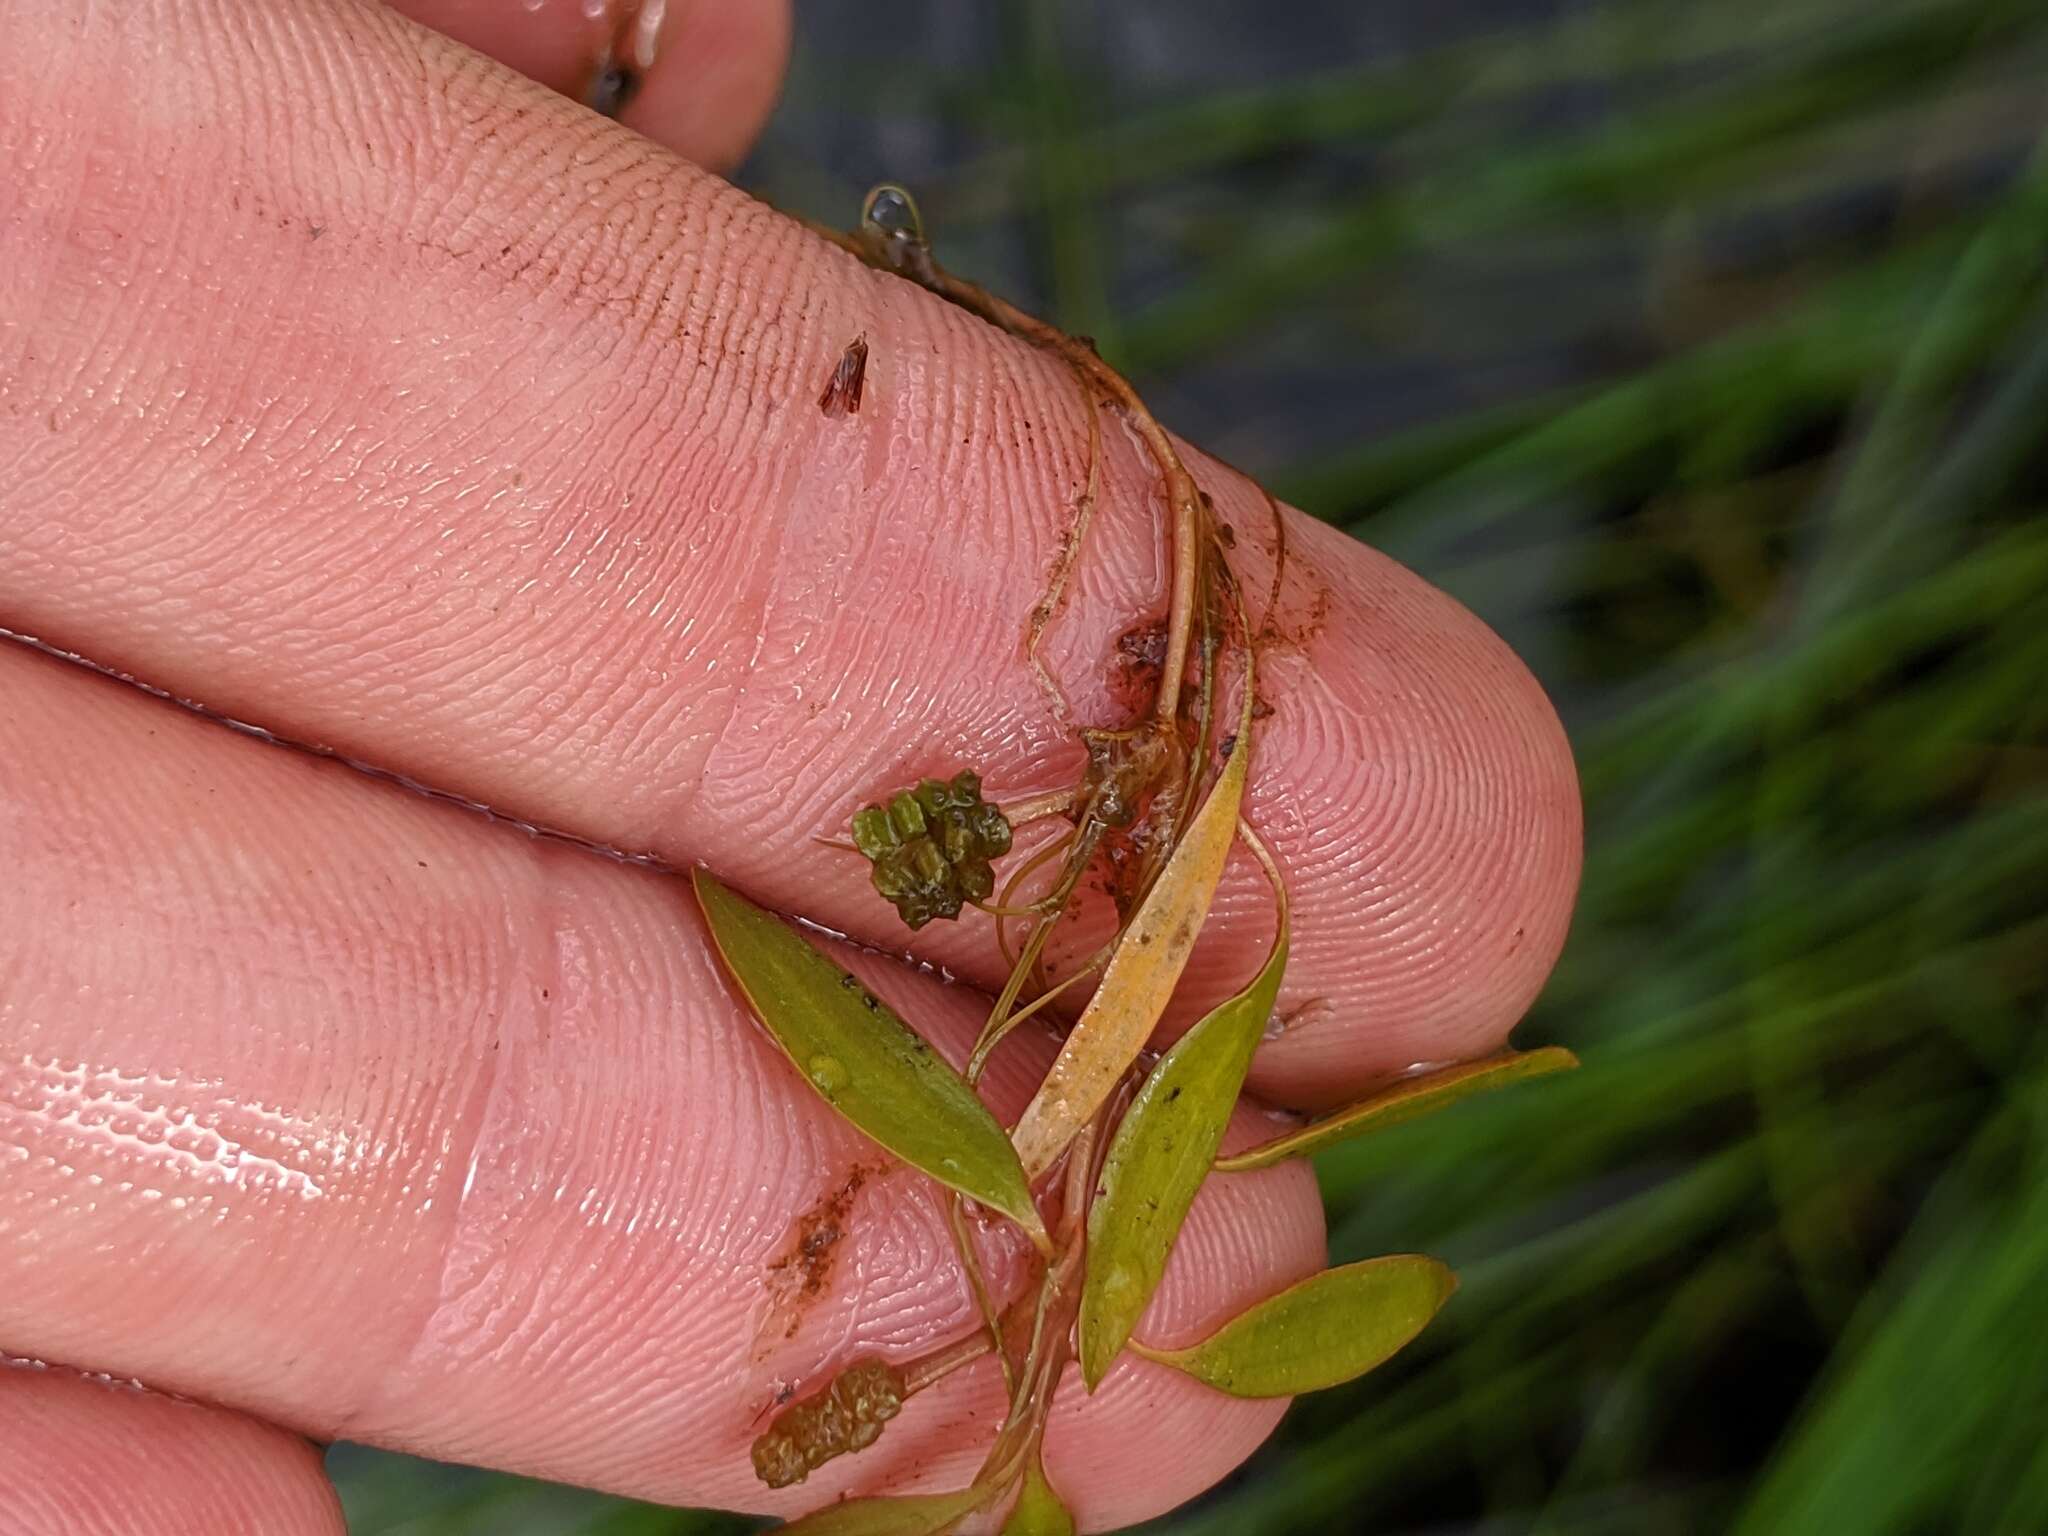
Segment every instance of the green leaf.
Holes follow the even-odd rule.
[[[1580,1064],[1574,1053],[1556,1046],[1525,1053],[1510,1052],[1477,1062],[1465,1063],[1402,1080],[1366,1099],[1280,1137],[1215,1162],[1218,1171],[1239,1172],[1267,1167],[1289,1158],[1307,1156],[1342,1141],[1389,1128],[1429,1115],[1467,1097],[1526,1079],[1575,1068]]]
[[[857,1498],[824,1507],[781,1528],[779,1536],[935,1536],[956,1521],[987,1503],[993,1491],[977,1487],[941,1495]]]
[[[1340,1385],[1376,1368],[1417,1336],[1456,1288],[1456,1278],[1444,1263],[1421,1255],[1398,1255],[1369,1260],[1321,1272],[1238,1315],[1203,1342],[1183,1349],[1162,1352],[1135,1342],[1130,1346],[1143,1357],[1174,1367],[1229,1395],[1251,1398],[1283,1397]]]
[[[1044,1250],[1049,1241],[1013,1148],[1002,1129],[964,1080],[888,1007],[787,924],[738,895],[701,868],[693,871],[693,884],[716,947],[756,1015],[812,1088],[838,1112],[892,1154],[948,1186],[1011,1218]]]
[[[1029,1461],[1019,1496],[1002,1528],[1001,1536],[1074,1536],[1076,1528],[1073,1518],[1045,1477],[1039,1457],[1034,1454]]]
[[[1276,878],[1275,889],[1280,895],[1279,928],[1269,959],[1248,987],[1209,1013],[1173,1046],[1147,1079],[1122,1120],[1105,1160],[1098,1195],[1090,1210],[1085,1281],[1079,1321],[1081,1362],[1087,1387],[1092,1392],[1125,1344],[1156,1290],[1188,1210],[1211,1165],[1279,990],[1290,945],[1285,893]]]

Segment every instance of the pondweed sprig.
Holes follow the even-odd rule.
[[[1074,1528],[1039,1460],[1053,1390],[1076,1356],[1091,1392],[1126,1350],[1235,1396],[1284,1396],[1338,1383],[1369,1370],[1413,1339],[1453,1291],[1451,1273],[1434,1259],[1402,1254],[1326,1271],[1254,1306],[1188,1349],[1159,1351],[1134,1338],[1194,1197],[1212,1171],[1252,1169],[1428,1112],[1473,1092],[1573,1064],[1563,1051],[1508,1057],[1417,1078],[1221,1163],[1215,1155],[1282,982],[1291,936],[1285,872],[1246,820],[1257,733],[1255,637],[1210,504],[1135,391],[1083,341],[1065,335],[938,266],[909,193],[889,185],[870,193],[855,233],[823,232],[868,263],[916,283],[1062,360],[1074,376],[1089,419],[1087,472],[1074,500],[1074,532],[1030,618],[1022,649],[1062,713],[1065,697],[1037,660],[1037,646],[1061,601],[1099,489],[1102,408],[1120,411],[1150,452],[1165,495],[1171,556],[1158,691],[1135,720],[1077,728],[1086,763],[1073,790],[1021,804],[1013,825],[1064,823],[999,889],[995,863],[1012,849],[1013,818],[989,799],[971,767],[890,794],[853,815],[852,846],[872,864],[872,883],[912,930],[976,905],[994,913],[1011,972],[992,1004],[965,1075],[955,1072],[888,1008],[797,932],[698,870],[694,885],[717,947],[748,1003],[813,1090],[884,1149],[947,1187],[957,1251],[983,1315],[979,1331],[908,1362],[853,1361],[820,1391],[785,1408],[754,1446],[756,1472],[773,1487],[798,1481],[828,1459],[869,1445],[909,1397],[987,1354],[1000,1358],[1010,1407],[976,1479],[951,1495],[843,1500],[794,1523],[798,1536],[932,1536],[1007,1503],[1009,1536]],[[1212,1010],[1154,1065],[1140,1058],[1176,990],[1233,846],[1247,847],[1273,886],[1278,915],[1272,952],[1247,987]],[[990,1053],[1021,1019],[1043,1014],[1086,979],[1096,984],[1017,1125],[1005,1134],[972,1090]],[[1056,979],[1047,972],[1046,948],[1088,870],[1114,862],[1118,925],[1107,943]],[[968,1200],[1016,1222],[1038,1254],[1034,1281],[999,1311],[968,1237]],[[1238,700],[1230,734],[1217,740],[1225,663],[1235,672]],[[1007,922],[1024,924],[1013,948]]]

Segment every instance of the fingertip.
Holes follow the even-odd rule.
[[[1270,1102],[1323,1109],[1418,1064],[1457,1061],[1495,1051],[1542,990],[1565,941],[1580,874],[1583,815],[1570,743],[1540,682],[1495,632],[1463,605],[1386,556],[1328,526],[1289,514],[1289,576],[1261,658],[1261,694],[1275,709],[1260,740],[1263,771],[1252,787],[1252,815],[1274,844],[1294,896],[1295,928],[1288,982],[1248,1083]],[[1233,977],[1256,965],[1253,944],[1270,901],[1255,870],[1243,868],[1218,902],[1234,941],[1218,945],[1214,962]]]
[[[659,48],[651,52],[631,98],[617,112],[624,124],[713,170],[728,170],[739,163],[756,141],[779,99],[789,60],[793,28],[788,0],[739,5],[704,0],[683,6],[663,34]]]
[[[776,103],[787,66],[793,29],[789,0],[754,0],[742,5],[709,0],[391,0],[400,12],[624,123],[709,169],[729,169],[745,156]]]

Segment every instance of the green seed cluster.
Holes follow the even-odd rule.
[[[991,861],[1009,852],[1013,831],[998,807],[982,799],[980,776],[965,770],[950,780],[926,779],[882,805],[867,806],[852,818],[852,838],[858,850],[873,862],[872,881],[878,892],[894,904],[908,927],[916,930],[935,918],[957,918],[965,901],[987,899],[995,887]]]
[[[863,1360],[843,1371],[823,1393],[789,1407],[753,1445],[752,1456],[758,1479],[773,1489],[804,1481],[810,1471],[841,1454],[865,1448],[878,1438],[885,1423],[901,1410],[905,1385],[899,1372],[880,1360]]]

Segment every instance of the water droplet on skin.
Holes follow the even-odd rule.
[[[1426,1075],[1443,1069],[1454,1064],[1447,1061],[1419,1061],[1411,1063],[1397,1075],[1403,1079]]]
[[[848,1079],[846,1068],[837,1058],[826,1054],[817,1054],[810,1058],[807,1069],[810,1080],[822,1092],[829,1094],[844,1086]]]

